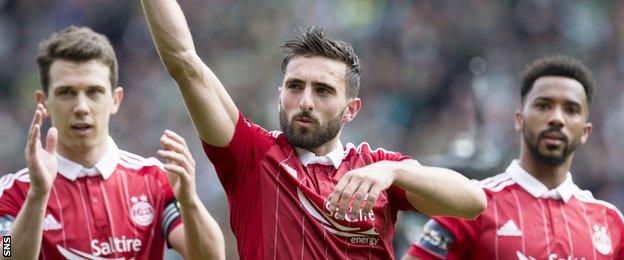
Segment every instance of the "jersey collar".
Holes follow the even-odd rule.
[[[340,140],[338,140],[336,148],[324,156],[318,156],[311,152],[307,150],[301,148],[295,147],[295,149],[301,162],[304,167],[310,164],[317,164],[315,163],[326,165],[333,165],[337,169],[338,169],[344,157],[344,149],[342,144]]]
[[[73,181],[80,177],[101,175],[105,180],[109,178],[115,170],[118,163],[119,155],[119,150],[113,139],[109,135],[107,138],[107,151],[103,157],[96,163],[94,167],[87,168],[62,156],[58,153],[55,154],[58,161],[58,170],[59,174],[72,181]]]
[[[515,182],[536,198],[542,198],[561,199],[567,203],[575,192],[581,190],[573,182],[572,177],[570,172],[567,172],[564,182],[554,189],[550,190],[542,183],[521,167],[518,160],[514,160],[508,167],[506,171]]]

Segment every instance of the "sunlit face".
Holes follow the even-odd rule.
[[[314,149],[328,142],[338,135],[343,125],[352,120],[359,110],[361,101],[357,98],[347,99],[346,94],[346,65],[342,62],[322,57],[315,56],[311,57],[297,56],[289,62],[285,70],[284,81],[280,89],[279,108],[281,130],[292,145],[306,149]]]
[[[93,60],[79,63],[65,60],[55,60],[52,64],[49,71],[50,80],[48,93],[44,96],[42,92],[38,92],[37,96],[38,102],[44,102],[53,124],[58,129],[59,139],[59,148],[85,152],[95,149],[106,149],[106,139],[108,135],[109,120],[111,115],[116,113],[123,96],[123,90],[119,87],[112,89],[109,77],[110,71],[106,65],[99,61]]]
[[[589,112],[586,96],[583,86],[576,80],[564,77],[554,76],[546,76],[538,78],[534,83],[533,87],[526,97],[522,110],[516,113],[516,130],[522,131],[524,144],[522,149],[527,149],[538,162],[552,166],[560,166],[574,151],[579,144],[584,144],[589,136],[592,126],[587,120]]]

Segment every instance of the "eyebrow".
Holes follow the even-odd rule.
[[[534,102],[541,101],[550,102],[554,102],[555,100],[555,98],[547,97],[538,97],[534,99]],[[583,106],[582,105],[582,104],[576,101],[568,99],[567,99],[563,102],[567,105]]]

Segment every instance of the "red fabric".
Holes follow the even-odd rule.
[[[411,158],[397,153],[380,150],[372,151],[366,143],[357,148],[352,145],[347,145],[344,158],[338,169],[331,165],[314,164],[303,167],[294,149],[280,133],[267,131],[249,121],[240,114],[231,143],[225,149],[204,144],[205,151],[215,168],[228,197],[232,230],[237,238],[240,257],[246,259],[385,259],[394,258],[392,239],[398,209],[412,209],[403,190],[393,187],[381,195],[374,207],[374,217],[362,216],[361,220],[349,222],[332,217],[325,206],[328,197],[341,177],[349,170],[359,168],[381,160],[392,160],[397,161]]]
[[[504,179],[499,180],[499,186],[489,185],[495,189],[484,189],[488,197],[488,208],[476,220],[468,220],[446,217],[434,217],[433,219],[446,228],[453,236],[454,241],[449,245],[447,259],[624,259],[624,225],[619,211],[609,204],[592,198],[574,196],[566,203],[562,200],[535,198],[519,185]],[[410,247],[408,254],[424,259],[441,259],[441,257],[428,252],[421,240]]]
[[[120,151],[120,161],[112,175],[105,181],[102,176],[84,177],[71,181],[59,174],[56,179],[49,200],[43,225],[44,229],[40,259],[65,259],[76,255],[90,260],[94,257],[130,259],[163,259],[166,239],[163,231],[162,216],[165,204],[174,198],[163,170],[156,165],[153,159],[149,161],[141,157]],[[0,215],[8,215],[16,217],[25,200],[29,187],[27,170],[25,169],[15,174],[4,175],[0,182]],[[167,229],[172,230],[182,223],[179,217],[171,223]]]

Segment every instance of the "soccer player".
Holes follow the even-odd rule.
[[[242,115],[216,76],[200,59],[196,53],[190,32],[180,7],[175,0],[143,0],[142,4],[159,54],[168,72],[177,83],[209,158],[213,163],[228,197],[232,229],[237,239],[240,258],[247,259],[393,259],[392,237],[398,210],[416,209],[427,214],[473,218],[485,208],[485,193],[460,174],[446,169],[422,166],[408,156],[382,149],[371,149],[368,144],[343,146],[339,138],[343,126],[355,118],[361,106],[361,101],[357,96],[360,83],[360,63],[350,44],[330,39],[316,26],[284,45],[287,55],[282,64],[284,77],[279,96],[279,109],[281,132],[266,131]]]
[[[573,182],[570,171],[575,149],[586,142],[592,130],[592,124],[588,122],[589,110],[594,92],[594,82],[588,69],[578,61],[562,56],[553,56],[540,59],[528,66],[521,80],[520,106],[515,115],[515,128],[521,135],[520,158],[513,161],[503,173],[481,181],[488,198],[488,208],[476,220],[465,220],[447,217],[434,217],[425,224],[423,236],[410,249],[405,259],[624,259],[624,226],[621,213],[611,204],[594,198],[590,192],[582,190]]]
[[[165,131],[160,141],[164,148],[157,153],[168,161],[165,165],[153,158],[145,158],[119,149],[109,134],[109,118],[119,110],[124,91],[117,84],[117,63],[114,51],[107,38],[85,27],[72,26],[52,35],[41,43],[37,58],[43,91],[37,91],[35,96],[38,103],[29,131],[25,154],[28,167],[16,173],[3,176],[0,180],[0,232],[12,236],[12,259],[163,259],[166,241],[187,259],[224,259],[224,243],[220,229],[200,201],[195,191],[195,164],[183,138],[170,131]],[[42,122],[49,114],[53,126],[47,133],[44,149],[40,139]]]

